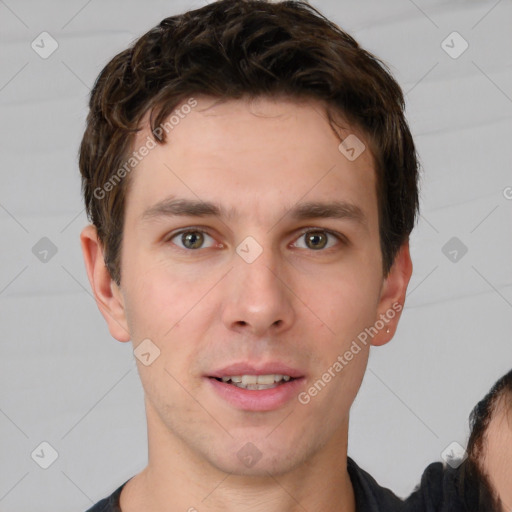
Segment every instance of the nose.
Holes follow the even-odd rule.
[[[275,335],[290,328],[295,318],[295,312],[292,302],[293,296],[282,270],[283,266],[277,264],[270,250],[264,250],[257,260],[249,263],[235,255],[238,259],[227,277],[225,299],[222,312],[222,321],[228,329],[258,337],[269,335]]]

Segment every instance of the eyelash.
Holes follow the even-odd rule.
[[[342,245],[347,245],[348,243],[347,239],[340,233],[323,228],[315,227],[307,227],[309,228],[304,228],[294,240],[295,242],[306,234],[313,232],[322,232],[337,239]],[[170,234],[165,240],[166,244],[170,242],[176,237],[184,233],[193,232],[200,232],[214,238],[205,228],[198,226],[189,226],[191,227],[184,228]],[[326,249],[320,249],[316,251],[310,248],[310,252],[328,252],[336,247],[330,247]],[[194,249],[184,249],[176,245],[177,249],[188,252],[194,252],[204,248]]]

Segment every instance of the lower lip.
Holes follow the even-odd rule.
[[[297,397],[303,380],[303,376],[277,386],[276,387],[263,390],[250,390],[237,387],[237,386],[219,381],[214,378],[207,378],[216,393],[230,404],[236,408],[248,411],[268,411],[277,409]]]

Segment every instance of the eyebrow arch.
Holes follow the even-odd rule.
[[[176,198],[167,198],[146,209],[141,216],[142,221],[163,217],[183,216],[200,217],[207,217],[230,218],[234,217],[236,212],[232,209],[228,211],[216,203],[192,199]],[[305,202],[297,204],[285,213],[282,218],[289,216],[295,220],[305,220],[319,218],[345,219],[356,222],[364,227],[367,227],[367,219],[361,208],[356,205],[343,201],[316,201],[314,202]]]

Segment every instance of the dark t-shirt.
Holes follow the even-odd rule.
[[[471,512],[479,510],[490,512],[491,508],[481,508],[478,504],[479,499],[475,496],[478,486],[470,479],[465,480],[465,484],[461,487],[461,475],[464,465],[456,469],[446,466],[439,462],[432,463],[425,470],[421,478],[421,482],[414,491],[405,501],[396,496],[392,491],[379,485],[371,475],[359,467],[351,458],[347,456],[347,467],[354,491],[357,512]],[[119,505],[120,493],[126,482],[110,496],[102,500],[86,512],[122,512]]]
[[[347,457],[347,468],[354,489],[357,512],[384,512],[399,511],[403,510],[403,502],[388,489],[380,486],[377,483],[368,473],[363,470],[349,457]],[[121,512],[119,504],[120,495],[123,488],[127,482],[125,482],[108,497],[102,500],[86,511],[89,512]]]
[[[108,497],[103,499],[91,507],[85,512],[121,512],[121,509],[119,503],[121,491],[128,481],[126,481]]]

